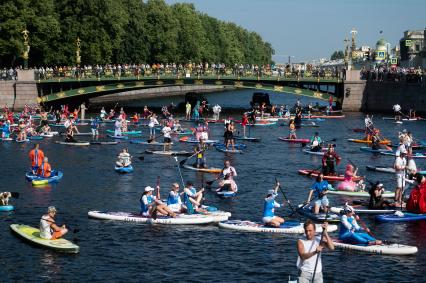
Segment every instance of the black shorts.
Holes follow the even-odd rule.
[[[164,138],[164,143],[171,143],[172,142],[171,138],[165,137]]]

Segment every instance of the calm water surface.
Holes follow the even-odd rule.
[[[35,189],[25,180],[24,175],[29,165],[27,155],[33,144],[0,143],[2,190],[15,191],[21,194],[20,198],[11,200],[16,206],[16,212],[0,214],[0,234],[2,250],[0,257],[0,277],[2,282],[45,281],[68,282],[126,282],[142,282],[154,280],[165,282],[286,282],[289,275],[293,278],[297,275],[296,262],[296,236],[232,232],[213,226],[162,226],[92,220],[87,217],[88,210],[138,211],[139,207],[139,198],[144,186],[155,185],[157,175],[161,176],[162,195],[166,195],[171,183],[179,180],[176,163],[172,158],[145,154],[144,161],[134,158],[134,174],[120,175],[114,172],[115,157],[123,146],[128,146],[131,154],[135,157],[141,156],[145,147],[124,142],[118,145],[92,146],[84,148],[68,147],[52,143],[53,139],[40,141],[41,146],[53,167],[63,170],[64,176],[60,183],[44,189]],[[273,188],[275,176],[279,179],[288,197],[296,204],[304,201],[313,180],[296,174],[298,168],[317,168],[321,158],[303,154],[300,145],[291,145],[278,141],[277,136],[287,135],[287,127],[275,126],[252,129],[251,135],[262,138],[262,143],[249,143],[244,154],[227,156],[213,149],[207,151],[207,159],[210,166],[220,167],[226,158],[230,158],[238,173],[239,196],[231,200],[219,200],[211,190],[206,193],[207,203],[232,213],[232,219],[260,220],[262,216],[263,200],[268,189]],[[377,237],[417,246],[420,252],[414,256],[397,257],[362,254],[338,251],[323,254],[324,275],[327,282],[419,282],[424,280],[426,253],[426,222],[398,224],[376,224],[373,217],[363,216],[364,220],[371,228]],[[392,175],[366,172],[365,165],[374,164],[391,166],[393,159],[389,157],[372,155],[359,150],[360,144],[347,143],[346,138],[360,137],[350,129],[363,126],[363,117],[359,114],[348,114],[344,120],[331,120],[320,123],[321,128],[303,128],[297,132],[298,136],[308,138],[317,130],[324,139],[337,138],[337,151],[343,158],[343,162],[337,169],[343,170],[348,158],[360,166],[360,174],[367,175],[372,180],[382,180],[389,190],[394,188]],[[39,218],[49,205],[55,205],[59,210],[57,221],[79,229],[80,233],[67,235],[67,239],[77,239],[81,252],[77,255],[63,254],[30,246],[10,233],[9,224],[18,223],[38,226]],[[374,117],[375,122],[385,136],[395,140],[396,133],[405,128],[412,131],[419,139],[425,139],[425,121],[400,125]],[[229,104],[247,106],[251,93],[247,91],[234,95],[228,92]],[[215,177],[182,170],[184,179],[200,184],[203,180],[210,180]],[[294,104],[296,97],[274,94],[271,98],[274,103]],[[211,138],[222,138],[223,125],[211,125]],[[344,204],[345,197],[330,197],[332,204]],[[192,149],[188,144],[178,144],[175,149]],[[291,212],[287,207],[277,213],[287,215]],[[426,168],[425,161],[417,160],[418,167]],[[103,131],[113,125],[103,125]],[[147,136],[147,129],[143,127],[143,135]]]

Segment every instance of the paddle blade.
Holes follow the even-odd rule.
[[[13,198],[19,198],[20,194],[21,193],[15,192],[11,192],[12,199]]]
[[[182,160],[179,162],[179,165],[182,167],[186,161],[188,159],[186,158]]]

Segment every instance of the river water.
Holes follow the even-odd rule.
[[[53,167],[63,170],[64,176],[60,183],[44,189],[35,189],[25,180],[24,175],[29,166],[28,153],[33,144],[0,143],[0,154],[2,162],[1,190],[20,192],[20,199],[12,199],[17,211],[0,214],[0,234],[2,251],[0,257],[0,282],[126,282],[259,282],[286,282],[289,276],[296,278],[296,243],[298,236],[246,233],[224,230],[212,225],[204,226],[163,226],[93,220],[87,217],[88,210],[138,211],[140,194],[146,185],[155,185],[156,177],[160,175],[163,197],[167,193],[171,183],[179,180],[176,163],[172,158],[144,154],[144,160],[134,159],[134,173],[122,176],[114,172],[115,156],[124,145],[134,157],[142,156],[145,146],[126,143],[111,146],[69,147],[53,143],[54,139],[39,142]],[[292,145],[279,141],[276,137],[288,134],[287,126],[253,128],[250,135],[263,138],[260,143],[249,143],[243,155],[227,156],[213,149],[206,152],[209,166],[220,167],[228,157],[237,170],[240,193],[236,198],[224,200],[217,198],[212,191],[207,190],[206,203],[232,213],[232,219],[261,220],[263,203],[267,190],[273,188],[275,176],[280,181],[289,199],[295,204],[303,202],[313,181],[296,173],[298,168],[317,168],[320,162],[318,157],[302,154],[300,145]],[[424,280],[426,253],[426,222],[394,224],[375,223],[373,217],[363,216],[365,221],[379,238],[416,246],[420,249],[418,255],[401,257],[360,254],[344,251],[324,252],[323,257],[325,282],[419,282]],[[348,143],[347,138],[361,136],[350,129],[363,126],[362,114],[347,114],[346,119],[321,122],[319,128],[301,128],[297,133],[299,137],[310,137],[316,129],[324,139],[336,138],[337,151],[344,159],[338,170],[343,170],[348,158],[359,166],[361,175],[366,175],[372,180],[381,180],[389,190],[394,188],[393,175],[367,172],[364,165],[392,165],[392,157],[370,155],[359,150],[360,144]],[[78,240],[81,252],[74,256],[37,248],[23,242],[9,231],[9,224],[16,223],[38,226],[39,218],[50,204],[58,207],[57,221],[79,229],[77,234],[69,233],[65,238]],[[425,139],[424,122],[407,123],[402,126],[375,116],[374,121],[384,135],[394,140],[397,132],[405,128]],[[227,92],[228,103],[247,107],[251,95],[245,92]],[[182,170],[183,178],[201,185],[202,179],[210,180],[215,177]],[[285,103],[293,105],[298,97],[290,95],[271,94],[272,103]],[[223,125],[211,125],[211,138],[222,138]],[[331,197],[331,203],[337,205],[345,203],[345,197]],[[278,214],[288,215],[291,210],[287,207],[283,210],[277,210]],[[187,144],[178,144],[176,148],[191,149]],[[425,168],[425,161],[417,161],[418,167]],[[146,138],[148,129],[144,128],[143,133]],[[107,124],[102,130],[113,127]],[[309,99],[301,98],[303,104]]]

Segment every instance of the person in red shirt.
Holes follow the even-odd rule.
[[[40,149],[39,148],[39,144],[35,144],[33,149],[29,152],[29,156],[31,163],[32,171],[35,175],[39,167],[42,163],[44,158],[44,152]]]
[[[411,192],[409,199],[408,199],[406,207],[409,212],[422,214],[426,213],[426,179],[422,174],[418,173],[416,173],[416,180],[417,184],[413,189]]]
[[[243,128],[243,136],[246,137],[246,127],[248,123],[248,118],[246,114],[244,113],[242,117],[241,124]]]
[[[334,166],[335,161],[337,166],[339,164],[341,159],[334,150],[334,147],[331,145],[329,145],[328,150],[324,155],[322,159],[323,173],[325,176],[328,175],[334,175],[336,174],[335,169],[335,164]]]
[[[51,176],[51,167],[49,163],[48,162],[48,158],[46,157],[44,157],[43,161],[40,167],[38,168],[37,175],[41,177],[47,178]]]

